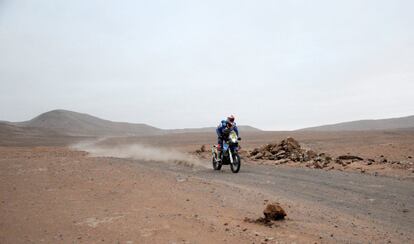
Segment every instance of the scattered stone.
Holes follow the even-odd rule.
[[[290,159],[279,159],[281,160],[277,160],[273,163],[276,165],[284,164],[290,161],[288,160]],[[269,159],[272,160],[273,160],[271,156]]]
[[[205,145],[202,145],[199,150],[198,148],[196,151],[196,153],[200,153],[198,154],[206,152],[206,149]]]
[[[318,169],[322,169],[324,167],[321,165],[316,161],[314,161],[313,164],[314,168]]]
[[[357,156],[351,155],[342,155],[340,156],[336,159],[343,160],[350,160],[361,161],[364,159],[362,158]]]
[[[272,227],[274,225],[274,221],[279,221],[284,219],[287,214],[286,213],[283,208],[278,204],[280,203],[272,203],[267,205],[263,212],[264,216],[257,219],[251,219],[246,217],[243,221],[250,223],[254,223],[264,225],[268,227]]]
[[[182,176],[177,176],[176,179],[177,182],[182,183],[180,182],[185,182],[189,179],[185,178],[180,177]]]

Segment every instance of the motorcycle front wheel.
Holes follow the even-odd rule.
[[[236,155],[233,155],[233,163],[230,164],[231,171],[234,173],[238,173],[240,169],[241,163],[240,156],[238,154],[234,154]]]

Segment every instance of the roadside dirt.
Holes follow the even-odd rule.
[[[234,189],[200,179],[168,173],[137,166],[137,164],[127,160],[108,157],[88,157],[85,152],[78,152],[59,147],[38,147],[34,148],[0,148],[0,182],[0,243],[189,243],[255,243],[280,241],[287,242],[304,242],[317,241],[318,237],[295,230],[291,230],[282,223],[273,229],[244,222],[244,217],[259,215],[262,207],[261,203],[245,201],[239,195],[240,189]],[[234,206],[234,198],[240,205]]]
[[[6,136],[0,140],[10,147],[0,147],[0,243],[229,243],[388,243],[411,243],[414,237],[411,231],[414,225],[413,199],[412,174],[407,167],[402,170],[392,161],[411,162],[414,155],[414,132],[398,132],[325,133],[273,132],[244,134],[242,144],[245,153],[268,143],[277,143],[292,135],[304,149],[327,154],[334,159],[342,155],[352,155],[367,159],[375,159],[373,164],[358,160],[345,165],[333,164],[334,168],[311,169],[301,162],[291,161],[275,166],[275,160],[244,160],[240,174],[233,174],[225,169],[217,173],[210,168],[209,144],[214,143],[216,139],[214,133],[184,134],[146,137],[109,138],[99,142],[98,150],[91,150],[92,154],[63,147],[74,143],[74,139],[61,139],[58,144],[49,138],[39,141],[27,140],[8,142]],[[271,202],[279,202],[288,215],[284,220],[269,226],[243,221],[247,218],[254,220],[261,217],[265,206]],[[198,151],[203,144],[205,152],[196,153],[201,159],[196,163],[183,165],[181,153]],[[122,153],[116,150],[131,145],[141,145]],[[152,152],[165,154],[162,158],[152,158]],[[60,146],[38,147],[43,144]],[[149,154],[147,148],[157,148]],[[19,144],[26,147],[12,147]]]

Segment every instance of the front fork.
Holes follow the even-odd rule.
[[[216,160],[217,151],[216,146],[212,146],[211,149],[212,155]]]
[[[212,155],[215,159],[217,162],[219,159],[218,157],[219,155],[218,151],[217,146],[216,147],[215,145],[211,147]]]

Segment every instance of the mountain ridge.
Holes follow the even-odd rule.
[[[100,118],[89,114],[76,112],[62,109],[56,109],[41,114],[33,118],[33,119],[21,122],[14,122],[2,121],[3,124],[8,124],[20,127],[40,128],[62,134],[73,136],[144,136],[168,134],[186,133],[215,132],[215,127],[194,128],[174,129],[162,129],[141,123],[117,122]],[[262,131],[251,126],[243,126],[238,126],[244,131]]]
[[[57,132],[63,134],[75,136],[125,136],[144,135],[161,134],[162,130],[145,124],[139,123],[116,122],[99,118],[85,113],[80,113],[72,111],[60,109],[52,110],[41,114],[30,120],[21,122],[8,122],[15,125],[24,127],[43,128],[49,129]]]
[[[393,130],[410,129],[414,128],[414,115],[410,116],[400,117],[395,118],[379,119],[371,119],[351,121],[332,124],[311,127],[300,129],[296,131],[362,131],[385,130]]]

